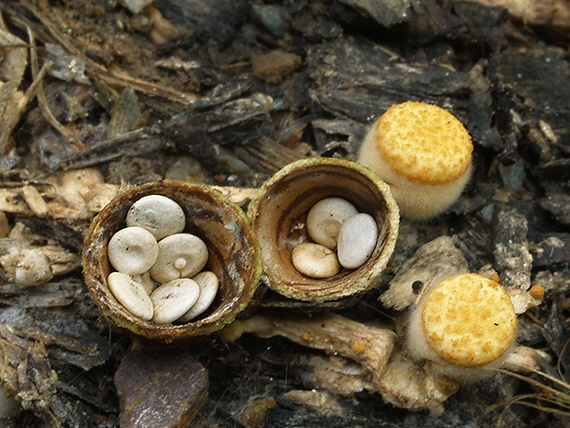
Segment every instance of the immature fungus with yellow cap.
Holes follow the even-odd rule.
[[[516,315],[509,296],[500,284],[481,275],[473,274],[459,274],[446,279],[425,293],[412,312],[408,326],[406,344],[410,356],[417,360],[428,360],[432,362],[435,369],[453,379],[469,382],[477,380],[493,373],[486,368],[494,368],[500,366],[514,344],[517,322]]]
[[[391,106],[370,129],[363,142],[358,155],[358,162],[370,168],[388,183],[403,215],[415,219],[427,219],[443,212],[457,200],[471,176],[473,147],[471,137],[461,122],[452,114],[440,107],[420,102],[409,101],[404,103]]]

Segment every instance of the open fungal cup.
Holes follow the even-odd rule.
[[[466,382],[476,381],[493,373],[486,368],[496,368],[501,364],[513,346],[516,334],[517,318],[509,296],[500,284],[481,275],[468,273],[453,276],[444,280],[429,290],[425,291],[418,304],[413,308],[408,325],[406,343],[408,351],[414,359],[431,361],[435,370],[453,379]]]
[[[389,184],[403,215],[415,219],[427,219],[443,212],[455,202],[470,179],[472,170],[471,166],[473,146],[471,136],[460,121],[445,109],[425,103],[409,101],[389,108],[370,129],[361,146],[358,157],[358,162],[370,168]]]
[[[397,237],[399,224],[399,211],[388,186],[375,173],[359,164],[347,160],[330,158],[311,158],[293,162],[276,173],[259,188],[249,206],[248,214],[262,249],[262,261],[265,280],[270,288],[288,298],[317,303],[334,300],[366,292],[377,285],[379,277],[392,254]],[[341,198],[354,206],[357,213],[364,213],[372,217],[378,230],[378,237],[370,255],[362,265],[355,269],[342,268],[334,275],[324,278],[315,278],[301,272],[292,264],[293,251],[299,244],[313,242],[307,231],[307,216],[312,207],[325,198]],[[329,252],[323,250],[317,252],[327,256]]]
[[[82,263],[86,283],[93,298],[105,314],[118,325],[142,337],[167,343],[182,343],[194,337],[211,334],[231,322],[249,303],[257,287],[261,273],[261,252],[255,235],[244,212],[219,192],[205,185],[171,181],[165,181],[137,186],[116,197],[94,218],[85,239]],[[160,318],[159,323],[135,316],[120,303],[110,289],[108,279],[110,273],[116,270],[109,261],[108,246],[111,239],[118,231],[127,228],[127,214],[133,203],[148,195],[162,195],[176,202],[183,209],[185,226],[182,232],[199,237],[206,245],[208,256],[204,271],[213,272],[219,281],[212,304],[199,316],[187,322],[170,323],[168,318]],[[159,291],[160,285],[152,292],[161,305],[170,304]],[[189,308],[180,307],[181,316],[185,316]],[[183,269],[187,259],[179,260],[179,267]],[[136,289],[132,292],[136,294],[141,290]],[[143,318],[149,318],[147,313]]]

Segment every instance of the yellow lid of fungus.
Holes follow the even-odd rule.
[[[377,147],[383,159],[391,168],[395,172],[412,181],[431,184],[438,184],[445,183],[458,179],[467,171],[471,163],[473,147],[471,137],[461,122],[453,115],[444,109],[437,106],[418,102],[409,101],[404,103],[391,106],[379,119],[376,124],[377,136]]]
[[[422,325],[427,345],[443,360],[461,367],[479,367],[493,362],[501,357],[508,349],[513,342],[515,337],[517,318],[509,296],[498,283],[480,275],[474,274],[461,274],[446,279],[432,289],[426,299],[422,311]]]

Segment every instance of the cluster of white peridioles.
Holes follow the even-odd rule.
[[[329,278],[339,273],[342,268],[351,269],[356,269],[366,262],[372,253],[376,245],[378,237],[378,228],[375,220],[371,215],[364,213],[359,213],[355,206],[344,199],[337,197],[330,197],[318,201],[308,212],[306,222],[307,233],[314,242],[305,242],[298,245],[292,250],[292,264],[300,273],[313,278]]]
[[[110,290],[118,301],[133,315],[147,321],[151,320],[158,324],[177,322],[188,322],[203,314],[213,302],[219,287],[219,280],[216,274],[210,271],[204,270],[208,260],[208,248],[202,239],[192,233],[185,233],[186,219],[183,209],[177,202],[165,196],[159,195],[147,195],[136,201],[129,210],[126,217],[126,227],[116,232],[109,241],[107,250],[109,261],[116,271],[111,273],[107,280]]]

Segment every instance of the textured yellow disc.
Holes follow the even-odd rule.
[[[495,361],[505,353],[515,338],[517,318],[509,296],[498,283],[480,275],[474,274],[460,274],[444,280],[431,290],[424,304],[422,312],[422,324],[427,344],[443,360],[462,367],[479,367]]]
[[[471,163],[473,147],[471,137],[461,122],[449,112],[437,106],[418,102],[410,101],[390,107],[381,117],[376,124],[377,136],[377,147],[382,157],[392,170],[410,180],[423,183],[438,184],[449,182],[458,179],[467,171]]]

